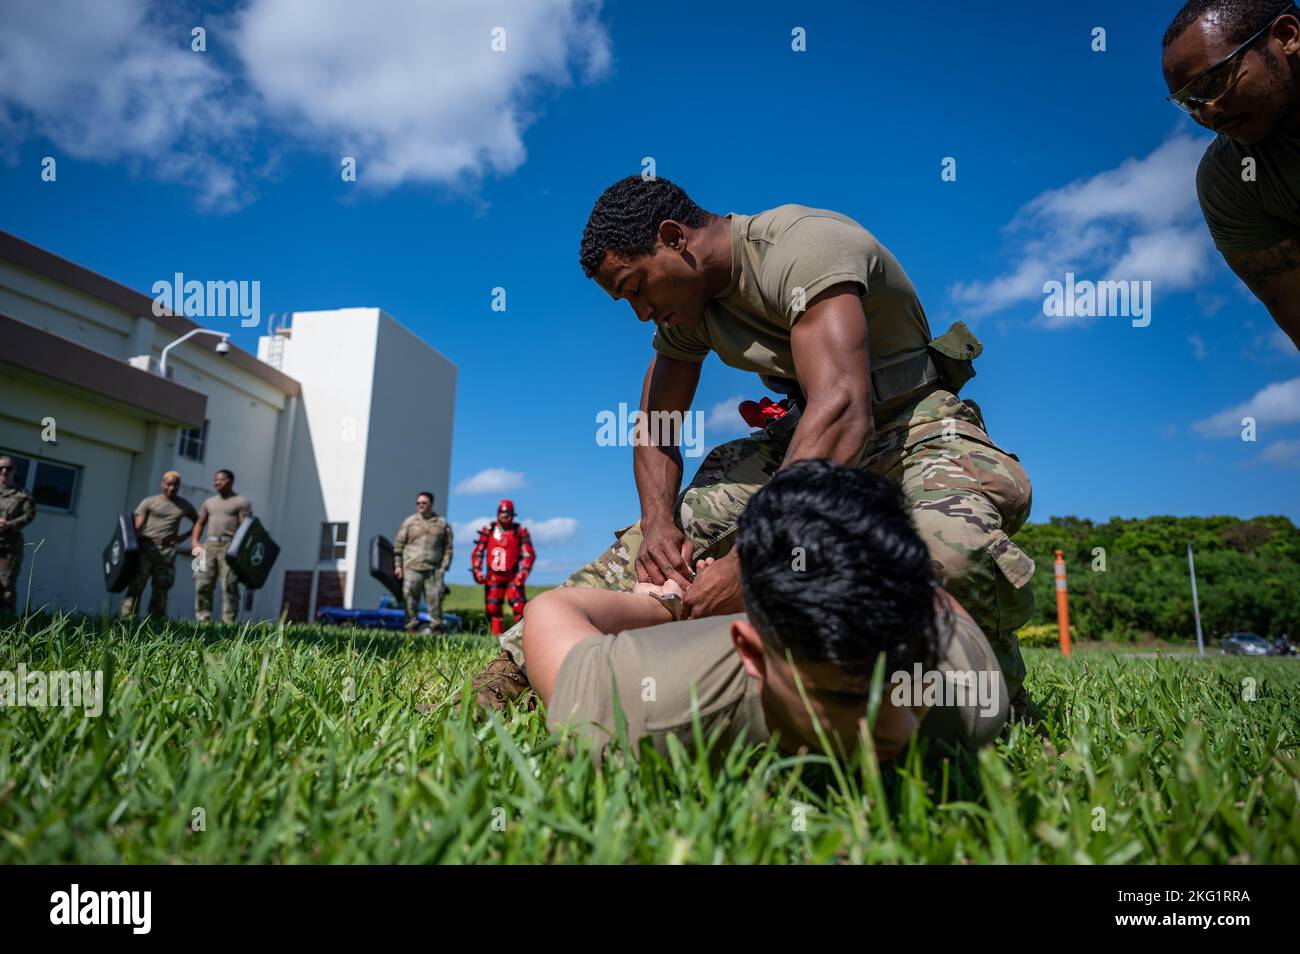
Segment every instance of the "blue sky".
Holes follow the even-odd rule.
[[[597,194],[648,158],[710,211],[751,213],[791,201],[850,214],[895,252],[918,289],[936,334],[960,317],[987,346],[966,394],[983,405],[993,439],[1020,455],[1035,485],[1034,517],[1175,514],[1300,515],[1300,358],[1213,252],[1194,200],[1192,173],[1207,137],[1163,100],[1158,43],[1177,3],[975,4],[579,4],[561,0],[466,5],[320,3],[296,19],[277,3],[147,5],[127,0],[119,4],[11,3],[0,47],[0,226],[141,291],[178,270],[194,277],[261,280],[263,313],[379,305],[459,365],[449,517],[461,528],[493,512],[502,470],[522,516],[538,525],[539,582],[553,582],[598,553],[637,512],[629,448],[596,446],[596,413],[637,400],[651,333],[583,276],[576,262],[580,232]],[[1123,317],[1046,320],[1041,285],[1070,271],[1082,278],[1152,281],[1151,324],[1139,328]],[[744,433],[715,408],[766,394],[756,378],[708,360],[699,395],[708,447]],[[1258,441],[1242,442],[1236,422],[1247,412],[1258,419]],[[469,541],[462,532],[454,581],[467,582]],[[495,25],[506,26],[506,52],[485,52]],[[358,182],[340,181],[342,155],[357,157]],[[58,182],[40,182],[44,155],[58,157]],[[207,29],[207,52],[190,50],[191,27]],[[254,351],[256,330],[235,329],[235,341]],[[506,288],[507,310],[492,311],[492,288]],[[941,180],[943,158],[956,159],[957,181]],[[1093,27],[1106,29],[1106,52],[1092,51]],[[793,28],[806,29],[806,52],[791,50]]]

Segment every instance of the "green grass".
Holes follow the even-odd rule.
[[[683,755],[597,769],[531,715],[475,721],[451,706],[468,676],[494,653],[496,643],[480,635],[442,639],[271,624],[205,630],[179,622],[160,630],[91,619],[43,618],[21,622],[0,633],[0,670],[103,669],[111,688],[104,717],[51,708],[0,708],[0,862],[764,862],[1096,862],[1300,862],[1300,666],[1289,660],[1135,659],[1101,653],[1066,660],[1051,651],[1028,652],[1031,690],[1046,714],[1047,741],[1017,726],[980,756],[925,764],[919,751],[881,768],[865,753],[843,771],[818,757],[789,758],[763,747],[717,753],[717,766]],[[1256,678],[1255,701],[1242,700],[1242,678]],[[190,831],[198,807],[205,814],[205,831]]]
[[[462,615],[469,627],[486,629],[487,625],[484,607],[484,588],[479,584],[447,584],[450,591],[443,604],[444,611]],[[529,600],[554,586],[548,585],[536,586],[530,583],[526,585],[526,595]],[[507,603],[504,607],[503,618],[508,627],[513,621],[513,614]]]

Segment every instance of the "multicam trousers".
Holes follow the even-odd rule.
[[[414,631],[419,628],[419,604],[423,595],[430,619],[430,628],[436,632],[440,631],[442,626],[443,572],[437,569],[424,570],[404,568],[402,582],[405,609],[405,630]]]
[[[162,549],[147,545],[140,548],[134,575],[128,586],[120,608],[120,617],[133,618],[136,614],[145,586],[152,582],[148,611],[149,616],[157,620],[166,619],[168,595],[175,579],[175,551],[171,548]]]
[[[979,624],[996,653],[1010,692],[1014,698],[1026,673],[1015,630],[1031,618],[1033,561],[1009,538],[1028,519],[1032,496],[1031,483],[1016,457],[995,445],[986,433],[978,406],[938,389],[907,408],[877,422],[877,435],[856,465],[899,482],[912,505],[915,524],[929,548],[938,578]],[[723,556],[732,549],[740,513],[760,487],[775,474],[785,455],[796,421],[792,413],[760,433],[725,443],[711,450],[678,500],[679,525],[694,547],[692,560]],[[635,583],[635,561],[643,538],[639,522],[616,532],[616,541],[595,560],[573,573],[563,585],[630,591]],[[522,668],[522,625],[517,623],[500,638],[502,646]]]
[[[203,556],[199,557],[194,575],[195,585],[195,618],[199,621],[211,621],[214,591],[219,576],[223,595],[222,621],[227,623],[236,621],[240,602],[240,589],[238,580],[226,557],[229,540],[219,542],[210,540],[205,543]]]

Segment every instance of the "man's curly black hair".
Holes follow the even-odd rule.
[[[1294,11],[1294,4],[1283,0],[1189,0],[1172,21],[1164,37],[1163,46],[1167,47],[1192,25],[1208,14],[1215,14],[1226,42],[1234,44],[1243,43],[1251,36],[1262,29],[1283,12]]]
[[[740,517],[737,543],[744,607],[768,646],[801,662],[830,662],[856,675],[869,676],[882,653],[889,673],[908,669],[917,661],[929,668],[937,657],[935,594],[936,578],[928,549],[915,528],[900,485],[881,476],[822,460],[801,460],[781,470],[757,492]]]
[[[672,219],[694,228],[704,225],[710,215],[697,205],[679,186],[664,178],[644,179],[637,174],[620,180],[607,188],[596,201],[583,232],[580,248],[580,264],[588,278],[594,277],[606,253],[610,251],[631,257],[653,253],[659,226],[664,220]]]

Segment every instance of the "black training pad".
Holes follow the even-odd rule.
[[[119,593],[126,589],[135,573],[139,558],[139,545],[134,522],[134,513],[120,513],[116,519],[112,537],[104,549],[102,562],[106,588],[109,593]]]
[[[370,563],[369,567],[371,576],[380,582],[399,600],[403,599],[402,585],[395,576],[395,568],[394,549],[392,543],[386,538],[381,535],[377,535],[371,539],[369,548],[370,558]]]
[[[280,549],[256,517],[251,517],[240,524],[232,538],[227,551],[227,559],[238,580],[249,589],[259,589],[265,583],[278,556]]]

